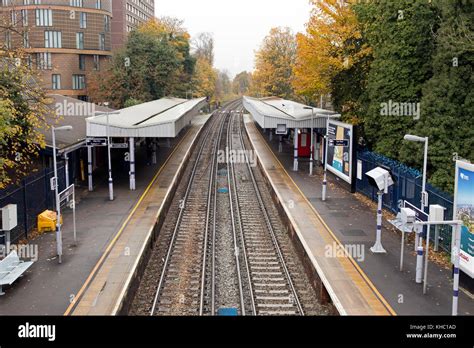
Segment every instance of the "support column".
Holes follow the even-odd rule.
[[[157,164],[157,148],[156,139],[154,139],[152,145],[153,152],[152,153],[152,164],[155,165]]]
[[[135,139],[132,137],[130,137],[130,164],[130,190],[133,191],[136,189],[135,169]]]
[[[69,174],[69,158],[67,154],[64,155],[65,163],[65,179],[66,187],[67,189],[70,185]],[[70,200],[68,195],[66,201],[69,203]]]
[[[88,163],[88,188],[91,193],[93,190],[93,171],[92,152],[92,147],[88,146],[90,147],[87,147]]]
[[[298,150],[299,136],[299,132],[298,134],[299,129],[297,128],[295,128],[294,139],[294,164],[293,171],[297,172],[298,170]]]
[[[171,148],[171,143],[170,138],[167,138],[167,147],[170,148]]]
[[[70,183],[69,176],[69,158],[67,154],[64,155],[65,163],[65,176],[66,188],[69,187]]]
[[[280,136],[279,139],[279,153],[282,153],[283,151],[283,136]]]
[[[273,131],[274,130],[270,129],[269,140],[271,143],[273,140]]]

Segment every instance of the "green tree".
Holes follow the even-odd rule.
[[[422,115],[420,121],[416,124],[414,132],[418,135],[430,137],[429,158],[429,167],[430,181],[438,187],[451,193],[454,189],[455,167],[453,160],[453,153],[470,160],[474,160],[474,88],[474,47],[472,39],[474,31],[474,3],[460,0],[439,0],[435,2],[439,11],[441,20],[440,27],[436,34],[436,41],[437,47],[433,61],[434,76],[423,86],[423,96],[421,104]],[[421,167],[423,156],[421,146],[407,143],[402,148],[400,155],[401,159],[409,164]]]
[[[415,128],[416,121],[414,116],[382,116],[382,104],[391,102],[398,103],[421,103],[423,85],[432,75],[431,59],[435,46],[435,42],[432,34],[437,28],[437,8],[428,1],[396,0],[379,0],[381,1],[361,2],[353,7],[362,26],[363,37],[367,40],[372,49],[374,59],[372,63],[368,77],[366,93],[364,97],[366,102],[360,112],[363,116],[364,128],[368,143],[374,151],[395,159],[400,159],[400,149],[404,135]]]
[[[178,97],[184,97],[191,87],[196,61],[190,54],[190,36],[182,27],[182,21],[170,18],[159,19],[152,19],[130,33],[126,46],[115,55],[109,67],[105,72],[95,73],[90,77],[89,88],[93,101],[98,102],[109,100],[117,108],[123,107],[128,99],[142,100],[143,102],[154,100],[170,95]],[[129,61],[130,65],[126,66],[125,61]]]

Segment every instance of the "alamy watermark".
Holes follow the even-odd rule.
[[[344,245],[340,245],[334,242],[335,243],[326,245],[325,250],[325,257],[330,258],[346,258],[351,257],[359,262],[365,262],[365,245],[361,244]]]
[[[67,100],[62,101],[64,102],[59,102],[55,104],[55,110],[57,115],[62,116],[66,116],[70,117],[74,116],[81,117],[91,117],[95,116],[96,112],[96,105],[92,103],[83,102],[77,101],[79,102],[71,102]]]
[[[230,150],[228,147],[224,150],[219,150],[217,155],[217,159],[219,164],[230,164],[228,163],[237,164],[245,164],[248,162],[251,167],[257,167],[257,156],[254,150]]]
[[[392,116],[411,117],[415,120],[419,120],[421,115],[421,103],[403,102],[398,102],[390,100],[380,104],[380,112],[381,116]]]
[[[34,244],[26,244],[22,245],[10,244],[6,243],[8,244],[0,246],[0,258],[5,258],[9,254],[13,252],[17,252],[16,253],[20,259],[24,259],[29,260],[35,262],[39,260],[39,249],[38,245]]]

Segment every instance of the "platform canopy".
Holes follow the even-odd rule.
[[[305,109],[309,106],[292,101],[279,98],[269,98],[259,99],[248,97],[244,97],[243,103],[245,108],[253,117],[255,121],[259,124],[261,128],[268,129],[277,129],[278,126],[285,125],[287,129],[294,128],[311,128],[311,123],[312,113],[314,113],[314,119],[313,128],[326,128],[326,121],[328,116],[337,116],[337,113],[327,110],[317,108]]]
[[[167,97],[161,99],[116,111],[112,114],[109,114],[109,131],[111,137],[156,138],[175,138],[191,121],[192,117],[196,116],[199,112],[206,104],[206,98],[202,98],[189,100],[176,98]],[[107,136],[107,114],[101,114],[87,119],[87,137],[103,137]]]

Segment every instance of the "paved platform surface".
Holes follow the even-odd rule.
[[[268,135],[264,136],[259,128],[258,131],[277,158],[286,169],[289,175],[337,238],[345,245],[358,245],[363,246],[365,251],[363,260],[355,259],[357,263],[376,288],[398,315],[451,315],[452,303],[452,274],[451,270],[430,262],[429,267],[428,291],[427,295],[423,295],[422,285],[415,284],[415,263],[416,259],[413,243],[405,248],[405,271],[400,273],[399,269],[401,246],[401,236],[392,231],[392,227],[384,217],[383,223],[383,244],[388,253],[384,255],[376,255],[369,252],[375,241],[376,223],[376,205],[369,206],[339,186],[334,178],[330,176],[329,181],[327,202],[323,202],[321,198],[322,168],[314,167],[317,172],[314,177],[309,177],[309,162],[300,161],[300,167],[298,172],[293,172],[293,144],[284,144],[283,153],[278,153],[279,137],[275,137],[270,143]],[[474,296],[465,290],[460,293],[459,308],[459,315],[474,315]]]
[[[327,257],[327,246],[332,246],[339,242],[302,193],[287,174],[273,154],[250,117],[246,115],[245,124],[251,141],[269,180],[292,223],[307,253],[324,284],[333,302],[341,315],[389,315],[393,314],[390,307],[360,270],[357,264],[349,257]]]
[[[170,149],[162,140],[158,154],[158,165],[147,166],[146,152],[145,148],[137,148],[137,191],[129,191],[129,183],[128,172],[121,163],[113,163],[115,201],[108,201],[108,189],[106,175],[94,175],[95,192],[88,192],[87,187],[76,188],[79,198],[76,209],[78,244],[74,247],[72,229],[72,212],[67,209],[64,213],[63,240],[64,248],[63,263],[59,265],[55,256],[55,233],[45,234],[29,243],[38,246],[39,252],[39,260],[27,272],[23,278],[18,280],[12,287],[6,288],[6,295],[0,297],[0,315],[63,315],[82,287],[98,262],[123,225],[152,180],[179,143],[203,123],[203,116],[198,116],[194,122],[195,126],[188,131],[184,130],[179,137],[171,141]]]

